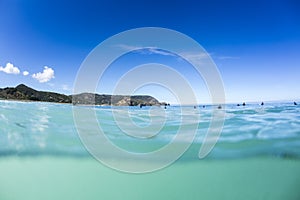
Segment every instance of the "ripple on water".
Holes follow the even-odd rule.
[[[29,153],[43,154],[78,155],[87,153],[79,139],[73,120],[72,109],[72,105],[66,105],[46,103],[37,103],[31,102],[25,103],[0,101],[0,150],[1,154],[9,153],[20,153],[24,154]],[[292,153],[296,155],[300,155],[300,112],[299,107],[282,104],[276,104],[262,107],[258,105],[248,105],[244,107],[228,106],[226,113],[225,123],[218,143],[212,157],[231,157],[243,155],[247,156],[252,155],[266,154],[271,155],[275,154],[282,155],[287,155]],[[153,137],[149,138],[147,145],[158,143],[165,144],[172,141],[180,126],[183,125],[187,134],[180,138],[184,142],[190,140],[193,135],[189,129],[196,127],[197,134],[194,143],[200,145],[205,137],[212,117],[212,111],[208,105],[205,109],[189,107],[170,107],[164,110],[153,108],[145,108],[141,109],[136,107],[96,107],[96,115],[100,124],[109,139],[128,142],[132,145],[139,141],[123,133],[114,120],[113,112],[126,122],[124,117],[128,117],[143,128],[145,128],[153,122],[162,122],[163,126],[159,133]],[[86,117],[84,130],[91,130],[89,125],[90,119]],[[126,128],[130,130],[135,130],[135,126]],[[185,122],[181,121],[184,116]],[[198,152],[193,152],[196,156]]]

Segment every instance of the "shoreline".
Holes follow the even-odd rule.
[[[38,103],[45,103],[64,104],[69,104],[75,106],[94,106],[113,107],[139,107],[139,105],[134,106],[126,105],[119,105],[99,104],[75,104],[75,105],[71,102],[72,103],[65,102],[61,102],[41,101],[30,100],[14,99],[8,99],[0,98],[0,101],[20,102],[29,103],[35,102]],[[173,104],[170,106],[175,107],[181,107],[179,106],[186,107],[191,107],[196,106],[200,107],[205,106],[216,106],[220,105],[220,104],[215,104],[201,103],[196,105],[192,104],[182,104],[184,105],[177,104]],[[273,101],[264,101],[265,105],[263,106],[267,106],[269,104],[279,104],[284,103],[289,104],[293,104],[294,100],[275,100]],[[243,108],[247,107],[247,105],[256,105],[260,106],[260,103],[262,102],[247,102],[247,103],[246,106],[241,106],[241,108]],[[227,102],[224,104],[221,105],[223,105],[227,106],[230,105],[236,106],[239,102],[234,103],[232,102]],[[162,105],[151,105],[151,106],[164,106],[164,104],[160,104]],[[296,100],[296,102],[300,101],[300,100]],[[146,106],[149,107],[150,107],[150,105],[148,105]]]

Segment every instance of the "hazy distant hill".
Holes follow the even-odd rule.
[[[126,106],[149,105],[160,105],[159,101],[153,97],[145,95],[128,96],[124,95],[104,95],[89,93],[81,93],[83,94],[73,95],[73,104],[93,104],[95,101],[95,104],[100,105],[107,105]]]
[[[52,92],[40,91],[35,90],[23,84],[21,84],[14,88],[10,87],[0,89],[0,98],[3,99],[21,100],[38,101],[50,102],[65,103],[72,103],[72,99],[74,104],[85,104],[108,105],[125,106],[150,105],[159,105],[161,104],[158,100],[153,97],[145,95],[128,96],[124,95],[104,95],[89,93],[85,93],[73,95],[66,95]]]

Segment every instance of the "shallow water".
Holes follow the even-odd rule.
[[[117,171],[109,168],[92,158],[80,141],[73,119],[72,106],[67,104],[60,104],[29,102],[0,101],[0,200],[37,199],[140,199],[251,199],[278,199],[296,200],[300,199],[298,188],[300,181],[300,107],[289,103],[269,103],[264,106],[254,104],[238,107],[234,105],[225,105],[226,118],[222,133],[217,144],[210,154],[204,159],[198,159],[198,153],[210,122],[212,110],[212,106],[200,107],[169,107],[165,110],[154,107],[139,108],[127,107],[96,107],[95,111],[97,118],[107,137],[114,143],[120,147],[132,152],[148,152],[162,147],[171,142],[179,127],[182,123],[181,108],[187,116],[184,122],[187,127],[197,125],[197,133],[191,146],[180,159],[168,167],[155,172],[143,174],[130,174]],[[142,129],[125,126],[129,131],[142,130],[153,122],[164,124],[157,134],[137,131],[137,135],[146,138],[135,138],[123,132],[117,125],[113,114],[117,115],[120,124],[126,121],[123,114],[130,112],[131,120]],[[86,118],[85,128],[89,129],[89,118]],[[82,106],[78,109],[91,109],[91,107]],[[121,159],[120,162],[132,162]],[[183,143],[187,138],[182,138]]]
[[[295,106],[290,103],[271,103],[264,106],[250,104],[245,107],[232,105],[227,105],[225,109],[225,123],[220,137],[217,144],[208,157],[213,159],[226,158],[241,158],[261,155],[268,156],[300,158],[300,106]],[[72,106],[68,104],[61,104],[30,102],[0,101],[0,156],[9,155],[36,155],[89,156],[81,142],[74,124],[72,110]],[[206,106],[205,108],[181,107],[169,107],[165,110],[154,107],[139,108],[135,107],[95,107],[96,116],[105,135],[114,143],[120,147],[132,152],[148,152],[162,147],[172,141],[180,126],[196,127],[196,135],[191,149],[184,154],[185,158],[197,159],[198,152],[211,120],[212,106]],[[131,126],[126,119],[128,112],[135,126]],[[125,131],[134,133],[142,138],[130,137]],[[86,118],[86,123],[82,125],[88,130],[90,118]],[[181,140],[190,139],[191,134],[187,133]],[[182,121],[182,113],[188,116]],[[88,107],[82,107],[78,109],[92,109]]]
[[[299,188],[300,178],[300,164],[299,160],[295,160],[272,158],[256,158],[225,160],[203,160],[196,162],[176,163],[162,170],[151,173],[143,174],[129,174],[116,171],[102,165],[94,159],[85,158],[42,156],[37,158],[28,157],[18,158],[12,157],[4,159],[0,159],[0,199],[3,200],[37,200],[41,199],[48,200],[56,199],[69,200],[80,200],[85,199],[89,200],[106,199],[110,200],[127,199],[140,199],[151,200],[156,199],[193,200],[197,199],[214,200],[230,200],[234,199],[257,200],[298,200],[300,196]]]

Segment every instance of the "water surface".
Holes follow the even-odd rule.
[[[74,124],[71,105],[33,102],[0,101],[0,200],[70,199],[75,200],[86,199],[90,200],[103,199],[203,199],[245,199],[296,200],[300,199],[298,188],[300,181],[300,108],[290,103],[270,103],[263,106],[256,104],[250,104],[245,107],[233,105],[226,105],[226,119],[221,136],[212,152],[204,159],[198,159],[198,153],[210,122],[211,116],[211,106],[201,107],[169,107],[163,112],[154,110],[158,108],[118,107],[95,107],[96,115],[107,137],[117,145],[130,151],[146,152],[162,147],[172,141],[181,123],[181,108],[189,115],[185,125],[198,124],[197,133],[193,143],[181,158],[170,166],[158,171],[139,175],[124,173],[108,168],[97,161],[89,154],[81,142]],[[129,113],[134,123],[141,127],[146,127],[151,124],[151,120],[164,121],[164,125],[160,132],[154,136],[144,139],[130,137],[117,127],[112,114],[113,109],[115,114]],[[90,127],[87,118],[86,128]],[[86,106],[79,109],[91,109]],[[138,133],[142,135],[147,133]]]

